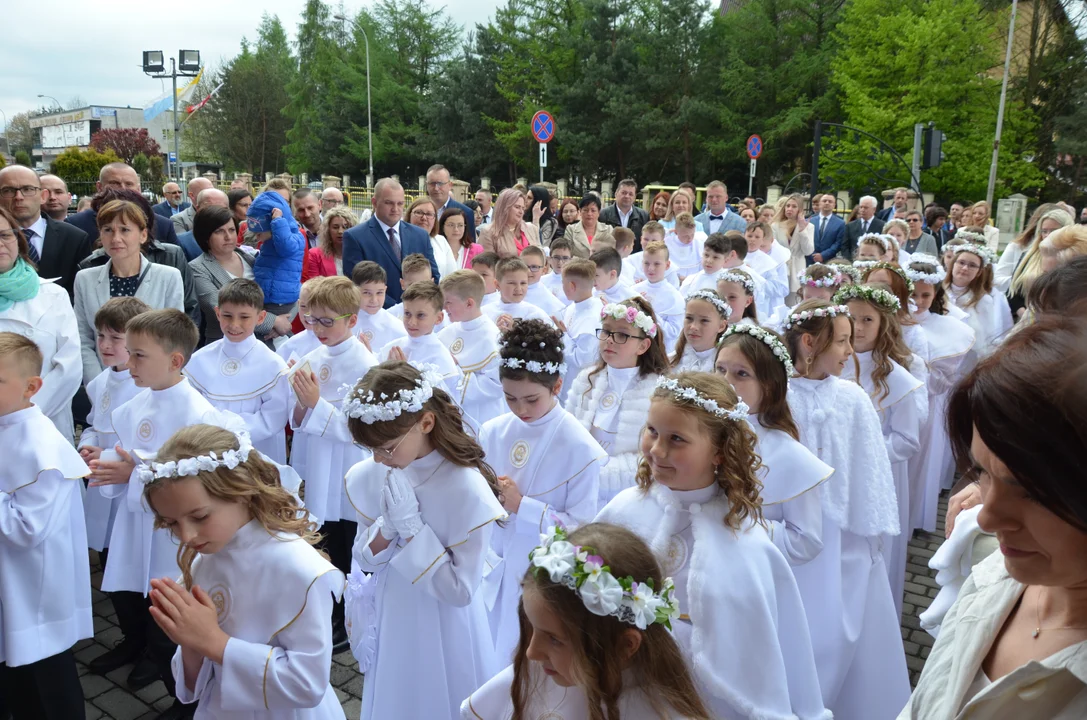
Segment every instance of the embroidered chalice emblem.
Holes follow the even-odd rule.
[[[458,337],[451,345],[449,349],[451,354],[456,355],[460,353],[464,347],[464,343],[463,339]]]
[[[523,440],[518,440],[512,447],[510,453],[510,461],[513,466],[517,468],[522,468],[528,461],[530,453],[530,447],[527,442]]]
[[[327,365],[325,365],[320,367],[318,375],[319,382],[322,384],[326,384],[329,380],[331,375],[331,368]]]
[[[602,398],[600,402],[601,409],[609,410],[616,404],[618,397],[614,392],[607,392]]]
[[[150,419],[144,419],[138,426],[137,431],[137,435],[140,440],[145,441],[151,440],[155,434],[155,428]]]
[[[229,592],[225,586],[221,585],[215,585],[208,593],[216,610],[218,620],[221,624],[227,617],[229,613],[231,604]]]
[[[221,371],[224,376],[232,376],[237,374],[240,369],[240,364],[237,359],[229,358],[224,361],[221,367]]]

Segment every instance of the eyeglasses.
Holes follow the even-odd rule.
[[[392,458],[400,446],[409,435],[415,430],[419,423],[417,423],[407,432],[401,438],[391,450],[387,450],[381,447],[375,447],[371,449],[373,456],[388,460]]]
[[[0,231],[0,241],[7,243],[12,243],[17,241],[17,236],[14,231],[9,230]]]
[[[435,213],[428,212],[419,210],[416,210],[411,213],[412,217],[417,217],[427,219],[431,219],[435,217]]]
[[[909,218],[905,221],[908,223],[919,223],[922,221],[918,218]]]
[[[981,266],[978,264],[972,263],[968,261],[959,259],[955,261],[954,266],[959,267],[964,269],[968,269],[979,270]]]
[[[426,183],[426,186],[432,188],[439,188],[443,187],[449,183],[449,181],[432,181]]]
[[[648,336],[642,335],[637,336],[622,332],[611,332],[601,328],[596,331],[596,334],[599,340],[604,341],[608,340],[610,338],[617,344],[625,344],[630,338],[644,339]]]
[[[26,186],[16,187],[8,186],[0,187],[0,196],[7,198],[13,198],[17,193],[21,192],[24,197],[28,197],[35,193],[40,193],[41,189],[40,186],[31,186]]]
[[[549,256],[549,261],[556,265],[562,265],[570,261],[572,257],[560,256]]]
[[[353,314],[349,313],[332,318],[324,317],[315,317],[309,314],[305,314],[302,316],[304,324],[309,325],[321,324],[324,328],[331,328],[337,320],[349,317]]]
[[[532,272],[538,272],[542,270],[544,266],[540,265],[527,265],[528,270]]]

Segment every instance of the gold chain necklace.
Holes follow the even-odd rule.
[[[1042,593],[1046,592],[1045,588],[1041,588],[1039,595],[1039,599],[1036,604],[1036,627],[1032,633],[1032,638],[1037,639],[1043,630],[1049,631],[1064,630],[1082,630],[1087,629],[1087,626],[1066,626],[1051,628],[1042,628],[1040,618],[1040,610],[1042,602]]]

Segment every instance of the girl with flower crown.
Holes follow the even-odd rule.
[[[362,701],[362,720],[393,718],[455,718],[462,700],[498,670],[481,587],[493,530],[507,516],[498,499],[498,478],[485,460],[481,447],[464,430],[462,413],[444,389],[442,377],[431,369],[393,361],[372,368],[348,393],[343,406],[354,441],[372,450],[373,456],[353,466],[345,478],[348,499],[358,514],[359,529],[353,550],[353,568],[346,591],[348,624],[352,650],[365,677]]]
[[[636,295],[619,303],[605,305],[601,311],[601,329],[597,331],[601,359],[594,366],[583,368],[574,381],[567,397],[567,408],[592,435],[610,457],[600,473],[600,503],[601,507],[622,490],[634,486],[638,460],[638,437],[649,410],[649,400],[658,377],[670,371],[657,319],[650,304]]]
[[[669,629],[677,621],[671,579],[664,577],[651,551],[640,538],[622,527],[594,522],[569,533],[559,522],[539,537],[543,543],[532,551],[531,565],[518,581],[523,587],[517,618],[519,636],[512,664],[470,695],[461,706],[461,720],[531,720],[550,718],[573,720],[602,720],[621,717],[625,720],[710,720],[711,715],[700,698],[689,669]]]
[[[748,421],[757,438],[755,450],[762,463],[759,478],[763,485],[761,496],[763,511],[773,541],[791,565],[801,565],[815,558],[822,549],[822,508],[819,493],[816,488],[831,477],[834,471],[799,442],[799,432],[787,402],[788,381],[793,372],[792,358],[780,337],[772,331],[758,326],[736,325],[729,327],[718,345],[714,371],[726,379],[749,409]]]
[[[979,357],[984,357],[991,353],[999,343],[1010,322],[1005,323],[996,299],[992,296],[992,256],[985,247],[969,242],[954,245],[950,271],[944,282],[944,288],[952,302],[968,314],[967,323],[975,332],[977,340],[975,348]],[[971,239],[972,235],[961,230],[956,239]]]
[[[837,719],[860,720],[894,717],[909,697],[909,683],[899,623],[881,550],[884,536],[898,534],[899,528],[894,482],[881,431],[880,419],[862,387],[839,377],[853,359],[853,322],[847,307],[812,299],[798,305],[786,320],[784,338],[798,375],[789,382],[788,403],[800,433],[800,442],[836,472],[819,488],[823,511],[823,549],[813,561],[793,569],[804,598],[824,701]]]
[[[158,527],[168,529],[179,542],[178,557],[182,580],[180,584],[164,577],[151,580],[151,616],[178,647],[171,664],[178,700],[185,704],[197,703],[196,718],[245,718],[332,720],[345,718],[340,702],[329,681],[333,646],[330,616],[343,587],[343,575],[313,546],[318,542],[317,525],[282,482],[280,473],[289,471],[256,452],[240,421],[240,432],[205,424],[189,425],[171,435],[145,470],[144,496]]]
[[[758,324],[758,316],[755,301],[756,287],[754,281],[745,271],[732,269],[720,271],[717,275],[716,280],[717,294],[730,306],[729,322],[733,324]]]
[[[818,299],[829,301],[842,283],[842,276],[836,268],[820,263],[814,263],[805,269],[798,279],[800,284],[800,294],[801,300]]]
[[[910,374],[903,364],[911,358],[904,345],[897,319],[900,306],[896,297],[883,286],[869,285],[853,285],[838,291],[834,302],[847,306],[855,324],[854,345],[857,362],[857,374],[847,371],[842,376],[856,380],[865,391],[880,418],[885,447],[894,480],[899,531],[884,539],[883,547],[892,595],[896,609],[900,615],[904,589],[907,546],[909,538],[910,482],[909,462],[919,453],[922,428],[927,419],[928,405],[924,382]]]
[[[822,701],[804,609],[793,573],[763,526],[755,435],[746,422],[747,409],[724,378],[706,373],[688,372],[657,381],[642,438],[636,487],[623,491],[603,509],[596,520],[624,525],[648,543],[674,582],[674,597],[680,615],[672,630],[695,672],[697,684],[716,718],[830,718]]]
[[[541,531],[557,520],[571,528],[590,522],[599,510],[599,473],[608,456],[593,437],[558,401],[565,369],[561,332],[539,320],[518,320],[502,336],[499,376],[510,412],[486,422],[480,430],[480,443],[498,476],[499,500],[511,517],[505,526],[497,528],[491,536],[492,556],[483,586],[499,663],[510,662],[518,640],[518,602],[530,552],[538,542]]]
[[[685,306],[683,332],[678,342],[670,364],[673,372],[692,371],[711,372],[716,344],[721,335],[727,327],[731,309],[727,303],[713,290],[697,290],[688,294]]]

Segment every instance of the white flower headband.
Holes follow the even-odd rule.
[[[898,275],[906,282],[908,292],[912,294],[915,288],[913,282],[903,268],[895,263],[883,262],[878,262],[866,269],[865,274],[869,273],[877,269],[883,269]]]
[[[247,460],[253,448],[248,430],[233,430],[240,448],[223,451],[220,455],[213,451],[205,455],[160,463],[154,462],[139,466],[138,473],[139,480],[145,485],[158,479],[196,476],[203,472],[211,472],[222,466],[232,470]]]
[[[917,253],[911,256],[911,264],[903,269],[907,276],[914,282],[921,282],[933,285],[941,284],[946,279],[946,272],[939,260],[931,255]],[[926,264],[934,267],[935,271],[931,273],[927,273],[913,268],[913,264]]]
[[[749,295],[754,295],[755,291],[754,281],[745,273],[731,270],[720,270],[715,277],[715,282],[731,282],[741,284]]]
[[[836,265],[832,266],[842,275],[840,276],[848,275],[855,284],[861,282],[861,270],[856,265],[861,262],[870,262],[868,261],[857,261],[851,265]],[[840,279],[844,279],[841,276]]]
[[[710,290],[702,289],[693,291],[686,296],[686,301],[695,300],[701,300],[712,304],[727,321],[731,314],[731,307],[715,292]]]
[[[657,333],[657,327],[649,315],[633,306],[628,306],[616,303],[605,305],[601,311],[601,318],[611,318],[627,322],[642,330],[648,337],[653,338]]]
[[[843,305],[850,300],[863,300],[874,304],[888,311],[897,313],[901,308],[901,304],[897,297],[886,290],[869,285],[857,284],[844,286],[834,295],[833,302]]]
[[[959,229],[955,234],[954,239],[960,239],[965,241],[969,244],[981,245],[985,245],[987,241],[984,235],[963,229]]]
[[[812,310],[790,313],[783,324],[783,329],[788,330],[813,318],[818,318],[829,317],[833,318],[838,316],[851,317],[849,310],[845,305],[832,305],[828,307],[823,307]]]
[[[433,395],[434,388],[442,383],[442,379],[435,366],[414,362],[410,362],[420,373],[420,377],[414,389],[400,389],[392,397],[383,392],[376,396],[372,390],[367,392],[366,397],[360,397],[354,394],[354,386],[345,385],[340,388],[346,392],[342,407],[343,414],[359,420],[366,424],[392,421],[405,412],[412,413],[421,411],[424,405]]]
[[[852,265],[852,269],[861,275],[880,261],[876,260],[855,260]],[[852,275],[856,282],[862,282],[857,275]]]
[[[878,244],[883,248],[885,252],[892,250],[893,246],[891,242],[890,236],[878,233],[865,233],[858,240],[857,247],[859,248],[866,243],[871,243]]]
[[[728,327],[723,335],[721,340],[734,335],[745,334],[757,339],[770,348],[774,355],[785,367],[787,377],[792,377],[795,373],[794,363],[786,346],[774,333],[760,326],[745,324],[733,324]]]
[[[669,391],[679,399],[692,402],[718,417],[730,419],[734,421],[739,422],[747,419],[749,415],[749,406],[741,400],[738,400],[736,406],[731,409],[722,408],[716,401],[702,396],[693,388],[683,386],[675,379],[663,376],[658,379],[655,388]]]
[[[584,605],[591,613],[602,617],[613,616],[642,630],[653,624],[660,624],[671,630],[671,620],[679,616],[679,601],[674,595],[674,584],[671,578],[666,578],[659,593],[655,592],[652,579],[639,583],[631,577],[616,578],[602,558],[594,554],[591,547],[574,545],[567,540],[567,530],[556,521],[556,525],[548,528],[547,534],[541,534],[541,544],[530,553],[529,557],[534,573],[546,572],[553,583],[559,583],[578,594]]]
[[[818,279],[811,277],[807,271],[798,273],[797,277],[800,284],[816,288],[830,288],[841,284],[842,276],[837,270],[834,275]]]
[[[567,371],[567,367],[566,363],[560,363],[548,362],[544,363],[534,360],[524,360],[516,358],[504,358],[501,362],[502,366],[514,369],[525,369],[530,372],[537,373],[560,374],[565,375]]]
[[[977,256],[981,259],[983,268],[995,260],[992,254],[986,246],[970,243],[959,245],[955,245],[952,249],[955,256],[963,252],[968,252]]]

